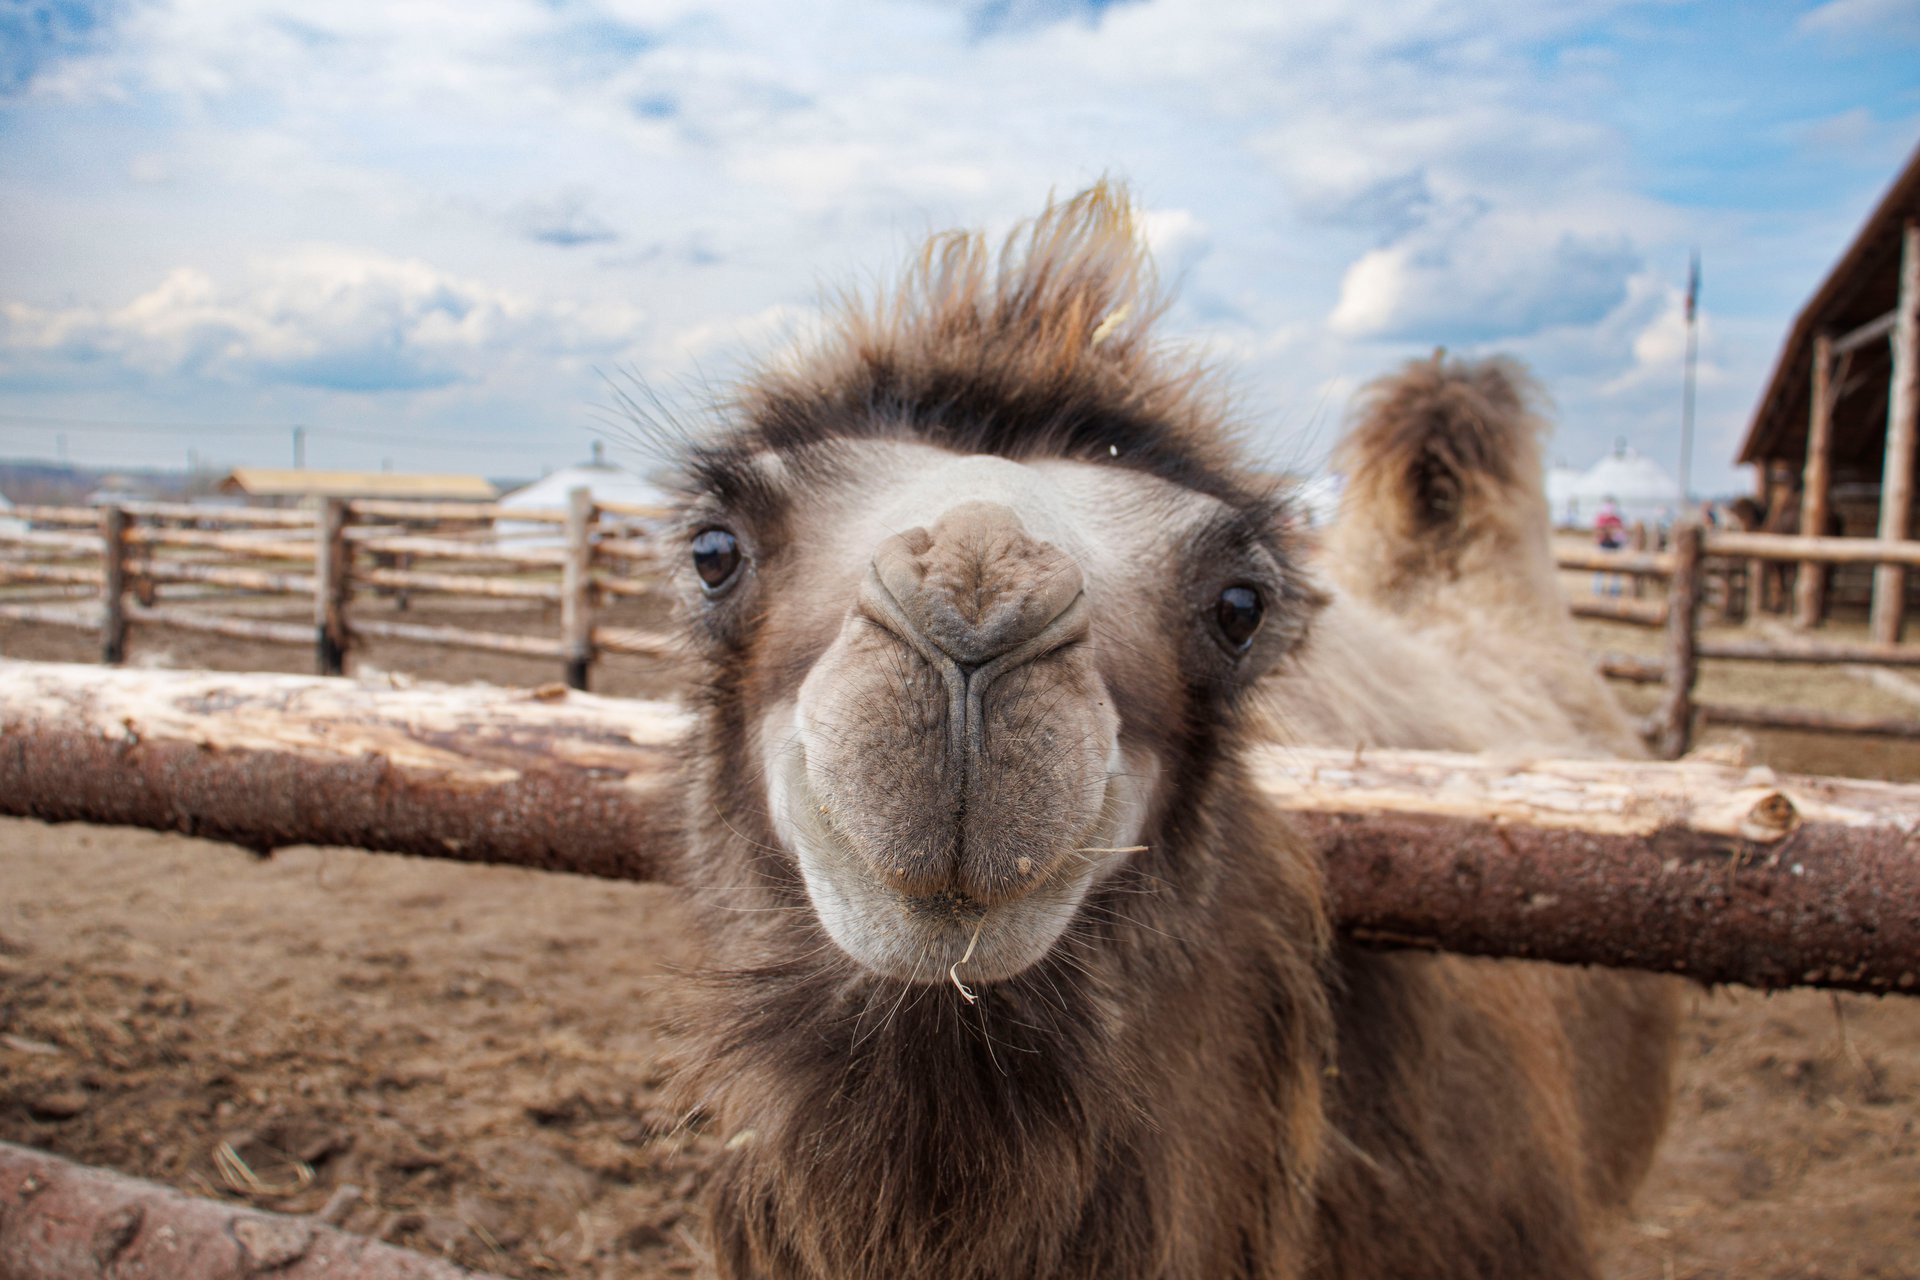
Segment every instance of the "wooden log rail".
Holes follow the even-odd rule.
[[[1821,563],[1920,566],[1920,541],[1840,537],[1784,535],[1716,530],[1705,534],[1704,551],[1709,557],[1738,558],[1780,562],[1816,562]]]
[[[277,1280],[499,1280],[455,1264],[340,1231],[319,1216],[293,1216],[269,1213],[184,1194],[177,1190],[11,1144],[0,1144],[0,1275],[9,1280],[106,1280],[136,1276],[159,1280],[250,1280],[267,1275]]]
[[[99,630],[103,662],[121,661],[128,624],[171,626],[248,639],[313,646],[318,674],[339,674],[348,666],[354,639],[389,639],[557,660],[569,686],[585,689],[597,659],[608,653],[660,657],[672,646],[657,634],[596,625],[595,615],[604,599],[642,599],[657,592],[657,527],[670,513],[658,507],[595,503],[582,487],[568,494],[567,509],[516,509],[497,504],[331,499],[315,511],[197,507],[189,504],[144,503],[92,508],[23,507],[18,514],[47,528],[0,532],[0,586],[97,588],[98,609],[63,608],[15,595],[0,601],[0,617]],[[352,605],[356,587],[396,596],[402,609],[419,592],[557,606],[557,635],[539,636],[357,617]],[[177,604],[157,606],[157,587],[185,583],[240,592],[309,596],[314,606],[312,626],[221,613],[222,593],[190,610]],[[516,545],[499,537],[494,521],[530,524],[560,545]]]
[[[1674,559],[1671,553],[1622,550],[1608,550],[1596,547],[1555,547],[1554,554],[1557,566],[1563,570],[1585,570],[1622,575],[1663,577],[1673,573]]]
[[[533,523],[564,524],[566,516],[564,509],[550,508],[513,508],[494,503],[434,502],[388,499],[353,499],[345,504],[349,516],[359,520],[369,517],[401,522],[488,522],[499,520]]]
[[[1803,984],[1879,992],[1914,992],[1920,981],[1920,786],[1790,777],[1705,762],[1499,761],[1457,754],[1272,748],[1257,753],[1253,774],[1266,795],[1324,848],[1338,923],[1361,942],[1647,969],[1766,988]],[[671,878],[674,829],[683,795],[672,774],[685,716],[672,705],[474,686],[405,688],[294,676],[142,671],[0,661],[0,813],[170,829],[265,850],[292,843],[334,844],[629,879]]]
[[[509,548],[486,542],[419,536],[396,536],[371,529],[361,529],[349,534],[357,550],[377,553],[413,555],[428,559],[474,561],[534,568],[558,568],[564,563],[565,553],[561,548]]]
[[[1577,596],[1568,600],[1569,611],[1576,617],[1589,617],[1649,627],[1661,627],[1666,624],[1669,608],[1668,602],[1659,600],[1642,600],[1627,598]]]

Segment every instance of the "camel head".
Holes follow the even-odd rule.
[[[971,235],[936,240],[894,296],[849,308],[820,350],[761,374],[738,400],[728,432],[691,450],[679,580],[709,689],[695,824],[713,836],[700,858],[734,860],[709,878],[810,913],[835,949],[867,973],[910,983],[947,981],[952,965],[966,982],[1010,980],[1052,954],[1092,892],[1124,866],[1158,863],[1187,803],[1205,787],[1232,730],[1238,697],[1300,640],[1314,604],[1273,494],[1236,466],[1196,374],[1149,346],[1150,296],[1125,202],[1097,188],[1017,231],[997,254]]]

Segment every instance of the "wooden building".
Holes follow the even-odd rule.
[[[1911,512],[1915,486],[1916,415],[1920,410],[1920,155],[1917,149],[1846,251],[1796,318],[1737,460],[1756,466],[1769,531],[1816,536],[1835,531],[1848,535],[1903,541],[1916,532]],[[1871,570],[1871,618],[1875,640],[1891,643],[1899,637],[1907,597],[1906,570],[1893,564]],[[1794,611],[1801,626],[1816,623],[1827,610],[1826,576],[1811,565],[1802,565],[1795,590]]]
[[[234,469],[219,484],[220,493],[240,495],[250,502],[265,505],[299,505],[330,497],[489,502],[497,496],[497,488],[483,477],[472,475],[337,471],[243,467]]]

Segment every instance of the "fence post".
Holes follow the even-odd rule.
[[[127,626],[124,612],[127,514],[124,508],[116,504],[107,504],[99,510],[99,529],[102,540],[101,663],[108,665],[119,665],[124,661]]]
[[[1694,708],[1693,693],[1697,675],[1697,620],[1700,592],[1703,528],[1697,523],[1687,523],[1674,528],[1672,544],[1674,563],[1670,584],[1666,627],[1667,645],[1667,678],[1663,698],[1655,714],[1655,755],[1674,760],[1685,754],[1690,745]]]
[[[348,589],[350,547],[345,537],[347,514],[345,500],[327,497],[316,513],[315,534],[315,624],[317,674],[335,677],[344,673],[348,639],[345,610]]]
[[[1882,478],[1879,538],[1888,541],[1905,540],[1911,535],[1910,509],[1913,493],[1916,434],[1920,432],[1920,219],[1905,223],[1889,386],[1888,424]],[[1882,644],[1899,643],[1904,618],[1906,571],[1903,565],[1883,563],[1876,566],[1870,620],[1873,641]]]
[[[566,655],[566,683],[571,688],[586,691],[593,657],[592,632],[591,526],[595,515],[591,490],[583,485],[569,489],[565,528],[566,549],[561,592],[563,645]]]
[[[1637,521],[1632,528],[1629,546],[1634,553],[1645,553],[1649,548],[1649,531],[1644,521]],[[1644,598],[1647,587],[1647,578],[1643,575],[1635,574],[1631,576],[1632,588],[1632,597],[1637,598]]]
[[[1800,533],[1804,537],[1826,536],[1829,502],[1831,437],[1834,400],[1830,385],[1833,371],[1832,337],[1823,331],[1815,335],[1810,395],[1811,406],[1806,458],[1803,476]],[[1794,625],[1805,630],[1817,626],[1825,607],[1824,592],[1826,564],[1807,560],[1799,565],[1796,586]]]

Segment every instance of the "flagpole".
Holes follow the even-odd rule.
[[[1685,307],[1686,339],[1679,472],[1679,484],[1684,504],[1690,508],[1692,499],[1690,476],[1694,424],[1696,359],[1697,355],[1697,305],[1700,283],[1700,262],[1698,249],[1691,253]]]

